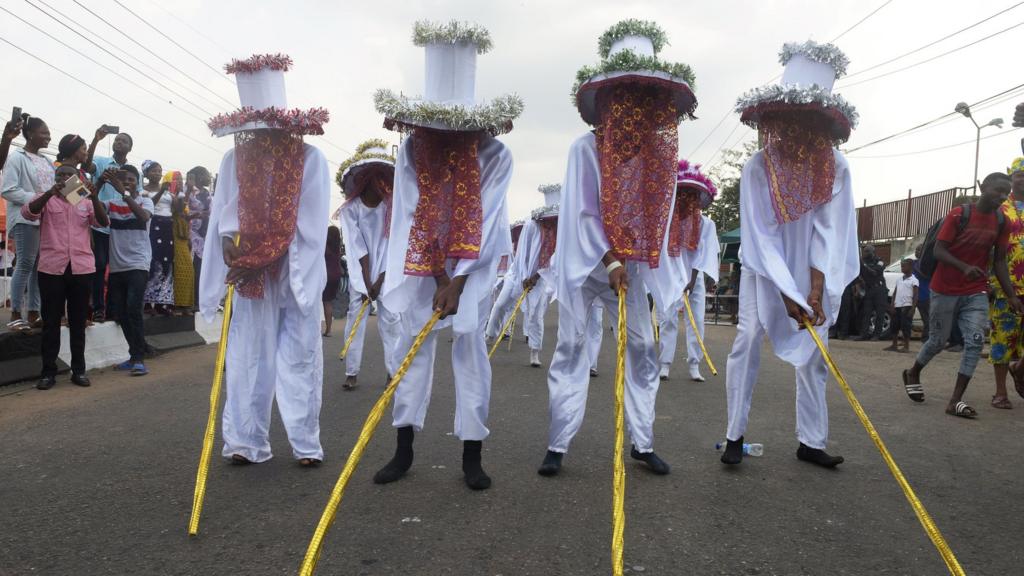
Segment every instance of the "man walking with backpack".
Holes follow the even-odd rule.
[[[1007,295],[1007,305],[1019,316],[1024,310],[1009,280],[1006,257],[1008,233],[1004,215],[998,209],[1010,193],[1010,178],[1003,173],[992,173],[982,182],[980,199],[977,203],[954,207],[944,219],[937,232],[930,230],[923,250],[921,268],[924,275],[931,274],[930,337],[920,351],[913,366],[902,374],[905,390],[912,401],[924,402],[924,395],[920,380],[921,371],[942,349],[954,324],[959,325],[964,337],[964,349],[953,392],[946,409],[946,414],[973,419],[978,413],[962,399],[982,351],[988,311],[988,276],[986,270],[993,247],[995,251],[993,267],[999,283]]]

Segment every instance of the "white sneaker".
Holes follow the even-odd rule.
[[[660,380],[669,380],[669,375],[670,365],[665,364],[661,366],[659,377]]]
[[[539,355],[539,350],[530,350],[530,365],[533,367],[540,367],[541,363]]]
[[[701,374],[699,370],[699,364],[689,364],[689,372],[691,380],[698,382],[704,382],[705,378]]]

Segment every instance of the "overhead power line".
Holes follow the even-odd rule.
[[[166,99],[166,96],[158,93],[98,61],[80,50],[75,48],[28,21],[15,14],[6,8],[0,6],[0,10],[2,10],[33,29],[46,36],[75,53],[76,57],[83,57],[105,70],[160,100],[169,104],[200,121],[205,121],[205,119],[187,109],[176,104],[172,101]]]
[[[1024,2],[1019,2],[994,14],[931,42],[887,60],[846,75],[845,79],[851,78],[894,62],[924,50],[978,26],[1011,10],[1024,4]]]
[[[887,1],[872,11],[857,22],[835,37],[830,42],[834,42],[856,28],[875,14],[884,8],[892,2],[892,0],[887,0]]]
[[[952,111],[928,121],[862,145],[845,151],[846,154],[850,154],[859,150],[906,135],[924,128],[946,118],[954,116],[959,113]],[[983,99],[970,105],[972,107],[977,106],[1022,89],[1024,89],[1024,84],[1020,84],[1009,89]]]
[[[138,73],[142,77],[148,77],[147,73],[134,65],[128,62],[118,55],[84,35],[77,30],[45,10],[34,4],[28,0],[24,0],[28,4],[49,18],[117,60],[132,70]],[[153,82],[165,90],[210,116],[215,114],[185,96],[156,79],[152,79]]]
[[[171,11],[165,8],[157,2],[150,0],[150,4],[154,6],[181,24],[188,28],[214,46],[221,50],[225,55],[230,56],[234,54],[232,50],[230,50],[215,40],[193,26],[181,18]]]
[[[78,6],[102,22],[108,27],[127,39],[147,52],[203,89],[226,103],[230,106],[234,106],[234,103],[208,87],[205,83],[200,82],[186,73],[169,61],[157,54],[151,49],[109,22],[108,20],[97,14],[77,0],[71,0]],[[42,3],[48,6],[43,0],[36,0]]]
[[[921,150],[883,155],[849,156],[854,159],[878,159],[898,157],[917,155],[947,149],[962,146],[969,144],[974,144],[977,140],[972,138],[964,141],[955,143]],[[980,140],[984,140],[1009,135],[1021,129],[1022,128],[1014,128],[1009,130],[981,137]]]
[[[211,146],[207,143],[199,140],[156,118],[146,113],[98,88],[65,71],[59,67],[35,55],[14,43],[1,36],[0,40],[19,51],[75,81],[85,86],[134,112],[175,133],[209,149],[219,153],[219,150]]]
[[[869,82],[899,73],[933,61],[970,47],[1000,35],[1024,25],[1024,21],[1016,24],[964,45],[955,48],[921,61],[900,68],[865,79],[850,83],[844,84],[838,88],[844,89]]]
[[[225,74],[223,70],[219,70],[211,65],[188,49],[180,44],[172,38],[133,11],[119,0],[114,0],[114,2],[145,25],[199,62],[204,66],[209,69],[220,78],[224,79],[228,83],[234,85],[234,82]]]

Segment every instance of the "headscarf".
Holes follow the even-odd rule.
[[[1007,171],[1008,175],[1012,175],[1019,171],[1024,171],[1024,156],[1015,159]]]

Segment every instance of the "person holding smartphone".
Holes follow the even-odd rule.
[[[109,185],[117,196],[104,202],[110,217],[109,288],[108,300],[111,317],[119,322],[129,347],[130,359],[116,366],[117,370],[129,370],[132,376],[142,376],[149,373],[144,364],[146,345],[143,329],[143,299],[148,279],[152,254],[149,236],[149,223],[154,209],[151,199],[140,195],[138,186],[139,172],[134,166],[126,165],[119,169],[108,168],[99,179]]]
[[[48,390],[56,384],[57,358],[60,348],[60,333],[61,321],[66,308],[70,335],[72,383],[83,387],[91,385],[85,373],[85,331],[92,277],[96,268],[90,240],[90,226],[108,226],[109,219],[95,187],[87,186],[88,199],[72,203],[64,194],[66,182],[69,187],[82,182],[74,165],[67,163],[57,167],[54,185],[21,208],[21,215],[30,222],[38,222],[40,234],[38,265],[38,279],[42,305],[43,330],[41,347],[42,361],[42,375],[36,387],[41,390]],[[74,190],[68,190],[72,194],[81,194]]]
[[[94,166],[93,177],[93,184],[99,188],[99,200],[106,203],[119,196],[109,181],[101,181],[103,173],[110,167],[120,169],[128,163],[127,154],[131,152],[133,145],[132,137],[126,133],[120,133],[117,127],[104,125],[97,129],[88,149],[88,157]],[[105,322],[106,301],[105,296],[106,281],[105,276],[110,256],[110,227],[94,227],[92,235],[96,270],[93,281],[92,294],[92,313],[94,322]],[[95,151],[99,142],[110,134],[116,134],[112,145],[113,157],[95,156]]]

